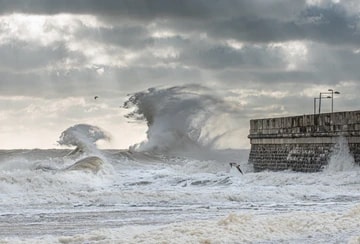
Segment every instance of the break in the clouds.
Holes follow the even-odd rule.
[[[23,134],[28,138],[19,146],[30,147],[51,147],[49,141],[56,141],[59,132],[74,124],[96,122],[98,126],[103,126],[114,133],[115,143],[109,147],[124,147],[144,137],[137,133],[145,130],[138,124],[130,124],[123,118],[124,112],[120,107],[127,94],[145,90],[150,87],[167,87],[191,84],[196,84],[211,88],[222,94],[224,100],[239,108],[239,126],[242,130],[238,145],[247,146],[246,136],[249,118],[311,113],[313,97],[330,88],[338,90],[342,93],[336,98],[336,110],[348,110],[357,109],[356,94],[360,87],[360,2],[353,0],[301,0],[297,1],[283,0],[230,0],[226,1],[208,0],[191,1],[187,0],[123,1],[67,0],[56,1],[46,0],[0,0],[0,55],[1,117],[2,127],[0,134],[8,140],[21,140]],[[29,140],[33,131],[41,131],[44,139]],[[3,142],[0,147],[9,147],[14,144]],[[100,97],[95,104],[92,98],[96,95]],[[121,130],[121,127],[133,129]]]

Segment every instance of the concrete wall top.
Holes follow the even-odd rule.
[[[330,136],[344,134],[360,135],[360,110],[355,111],[349,111],[329,113],[295,116],[274,118],[256,119],[250,121],[250,133],[249,138],[264,137],[272,135],[276,135],[276,137],[287,136],[310,136],[308,135],[317,136],[317,135]]]

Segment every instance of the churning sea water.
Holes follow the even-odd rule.
[[[0,243],[247,243],[360,243],[360,171],[358,167],[340,171],[326,170],[317,173],[275,172],[264,172],[254,173],[244,159],[241,163],[244,175],[229,166],[228,161],[247,157],[248,150],[218,152],[218,160],[202,160],[186,157],[174,156],[145,152],[134,152],[122,150],[87,152],[72,156],[69,150],[1,150],[0,161]],[[99,171],[93,172],[84,166],[70,171],[69,166],[82,158],[95,155],[103,160]],[[337,164],[347,163],[338,158]]]

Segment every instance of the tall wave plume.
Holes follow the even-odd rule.
[[[110,136],[104,131],[100,128],[96,126],[85,124],[78,124],[68,128],[62,132],[60,138],[58,142],[61,145],[69,146],[73,146],[77,147],[69,154],[71,155],[85,153],[91,153],[98,152],[96,145],[96,142],[100,140],[110,140]]]
[[[156,151],[161,152],[192,151],[200,149],[210,149],[214,147],[219,139],[227,134],[229,127],[225,124],[232,112],[229,105],[219,96],[214,95],[215,92],[205,87],[194,85],[188,86],[179,86],[167,88],[149,88],[148,90],[131,94],[123,107],[132,111],[126,115],[127,118],[146,121],[148,126],[147,135],[147,140],[131,147],[131,149],[139,151]]]

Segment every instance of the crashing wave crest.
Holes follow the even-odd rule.
[[[126,115],[127,118],[144,121],[148,124],[147,136],[147,140],[138,144],[134,145],[131,149],[139,151],[154,151],[165,152],[181,150],[185,151],[208,148],[212,148],[221,137],[228,132],[229,128],[225,124],[226,115],[233,114],[230,108],[223,99],[214,95],[214,91],[204,87],[196,85],[190,85],[188,86],[180,86],[161,89],[150,88],[146,91],[136,93],[129,96],[123,107],[132,111]]]
[[[110,136],[100,128],[96,126],[85,124],[78,124],[68,128],[62,132],[60,138],[58,142],[60,145],[71,146],[77,146],[69,155],[78,154],[88,152],[97,152],[96,142],[100,140],[105,140],[110,141]]]

